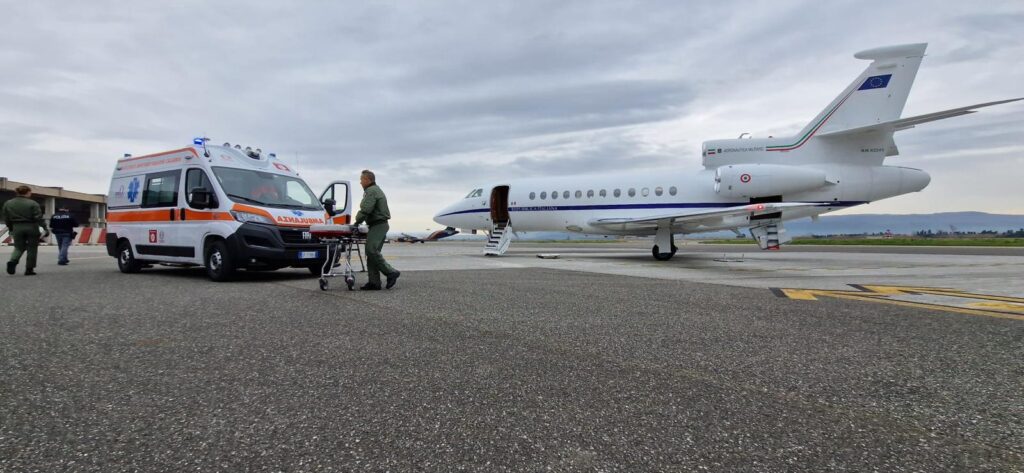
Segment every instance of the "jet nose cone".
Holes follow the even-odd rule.
[[[448,214],[451,214],[450,210],[451,206],[448,206],[441,210],[436,213],[433,217],[433,221],[441,225],[450,226],[447,222],[449,221]]]

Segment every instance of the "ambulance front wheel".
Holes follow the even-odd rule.
[[[136,273],[141,270],[142,264],[135,259],[131,245],[127,240],[123,240],[118,245],[118,264],[119,270],[123,273]]]
[[[226,244],[222,241],[214,241],[208,248],[206,252],[205,264],[209,278],[214,281],[219,282],[227,281],[231,279],[235,269]]]

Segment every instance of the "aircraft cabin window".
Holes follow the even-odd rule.
[[[642,196],[647,197],[649,194],[649,189],[647,188],[642,188],[641,193]]]
[[[540,194],[540,199],[542,200],[546,200],[547,194],[547,192],[546,191],[542,191]]]
[[[595,195],[593,190],[588,190],[587,193],[587,198],[593,198],[594,196]]]
[[[629,197],[633,197],[636,195],[636,191],[635,188],[630,188],[628,191],[628,193]]]
[[[536,194],[535,192],[530,192],[529,197],[530,200],[535,200]]]
[[[580,199],[578,198],[582,198],[582,191],[578,190],[576,191],[575,192],[575,198]]]
[[[655,188],[655,195],[657,196],[661,196],[663,193],[663,188],[659,186]]]
[[[606,190],[602,189],[599,192],[599,196],[603,198],[607,196]]]
[[[614,197],[620,197],[621,195],[621,190],[619,189],[614,189],[613,194]]]
[[[552,191],[551,198],[554,200],[558,198],[558,191]]]
[[[669,188],[669,194],[673,196],[675,196],[677,192],[677,188],[674,186],[673,186]]]
[[[570,196],[570,192],[566,190],[567,191],[563,191],[562,197],[565,199],[568,199]]]

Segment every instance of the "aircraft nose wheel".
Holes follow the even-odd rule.
[[[322,291],[326,291],[328,288],[328,282],[326,278],[320,278],[319,281],[319,286]]]

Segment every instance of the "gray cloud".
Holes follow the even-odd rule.
[[[123,152],[142,153],[186,145],[195,134],[207,133],[217,141],[243,142],[295,158],[307,176],[336,176],[372,166],[388,173],[404,187],[394,198],[397,215],[416,229],[429,224],[429,216],[403,217],[403,192],[461,193],[471,181],[510,176],[610,171],[696,163],[701,140],[734,136],[740,131],[799,129],[811,117],[801,110],[812,95],[819,108],[819,84],[844,84],[864,66],[849,56],[861,49],[903,42],[932,41],[912,102],[944,101],[955,87],[958,92],[991,91],[995,100],[1024,82],[1024,68],[1005,58],[1020,56],[1024,6],[1015,1],[987,2],[983,7],[918,1],[831,3],[800,0],[698,4],[662,0],[611,2],[320,2],[295,5],[276,2],[202,2],[195,0],[164,4],[37,1],[17,4],[0,21],[0,175],[31,182],[57,182],[82,191],[104,192],[113,160]],[[904,133],[898,138],[905,155],[929,156],[960,148],[1011,146],[1019,133],[1020,105],[1012,111],[966,117]],[[786,98],[770,110],[744,91]],[[716,116],[716,110],[727,110],[735,116]]]

